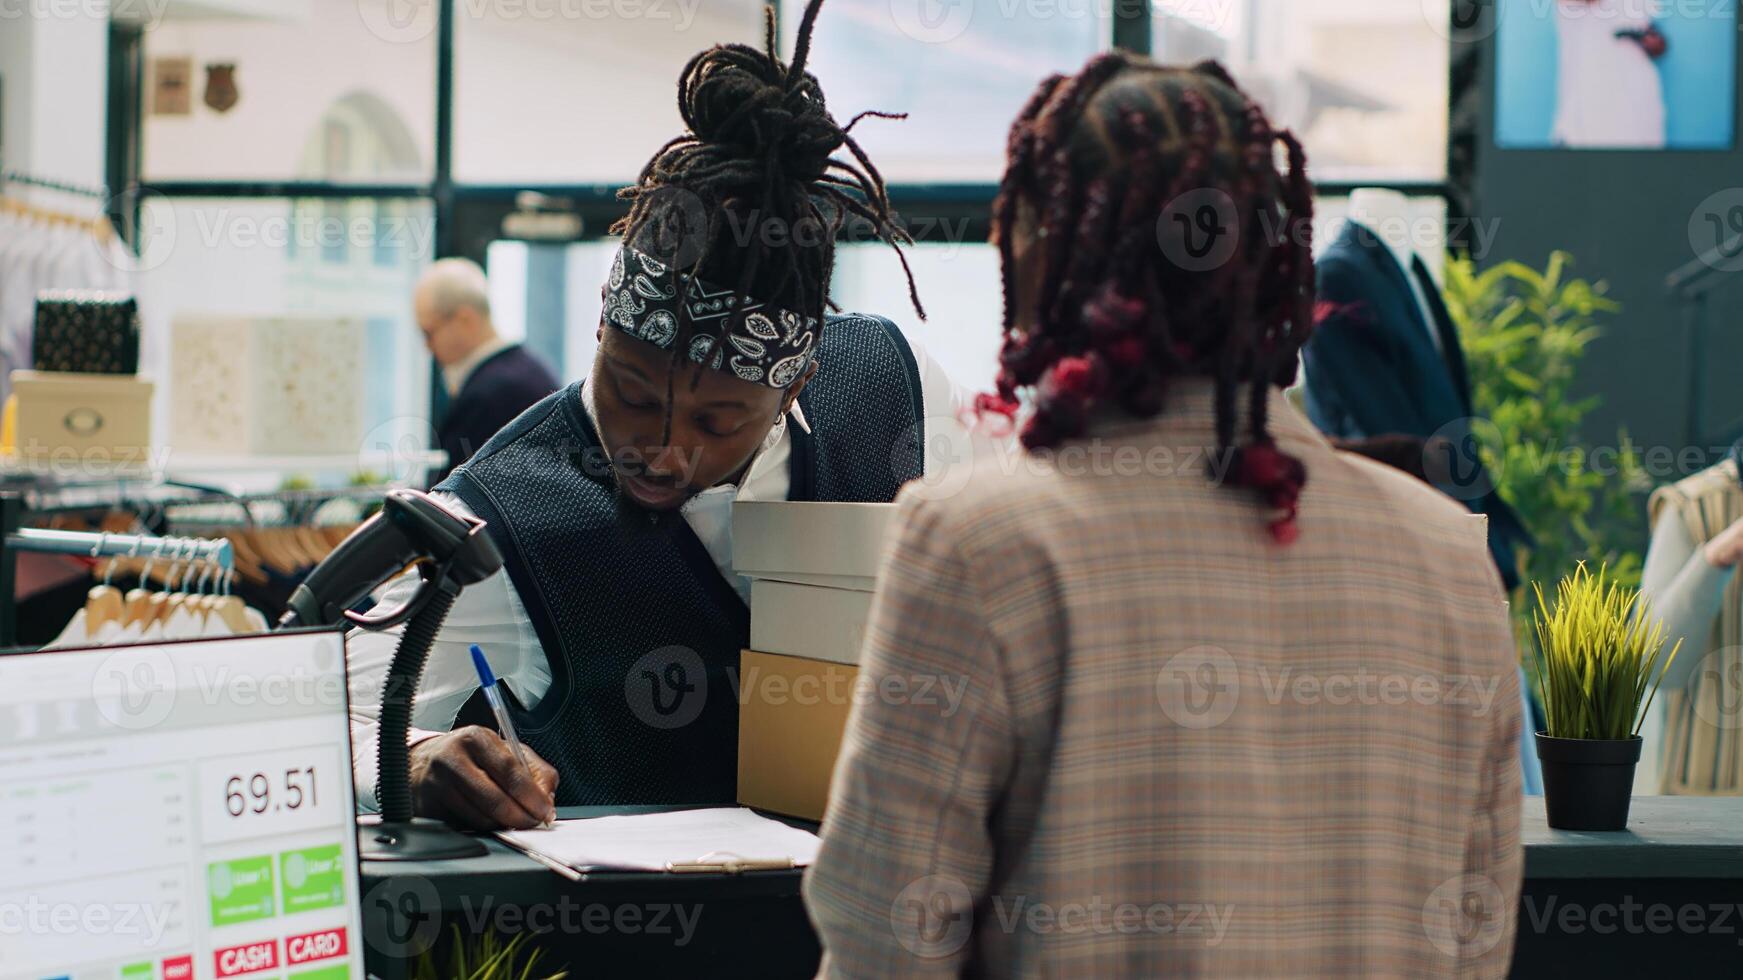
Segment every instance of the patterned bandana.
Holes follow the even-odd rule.
[[[669,350],[678,337],[680,314],[686,312],[693,326],[688,355],[692,363],[703,364],[709,348],[714,347],[708,368],[729,371],[743,380],[785,390],[810,364],[819,334],[818,321],[695,279],[673,274],[667,265],[644,253],[624,245],[614,260],[606,293],[604,315],[606,322],[631,336]],[[723,324],[729,329],[722,340],[715,342]],[[734,323],[732,314],[741,311],[744,315]],[[685,298],[678,300],[681,283]]]

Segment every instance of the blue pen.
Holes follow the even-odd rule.
[[[506,704],[500,691],[495,677],[480,646],[475,644],[470,646],[470,652],[485,696],[494,714],[500,733],[534,782],[538,782],[518,735],[510,719]],[[540,826],[550,829],[554,824],[549,820],[544,820]]]

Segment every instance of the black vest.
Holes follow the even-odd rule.
[[[581,398],[579,381],[544,399],[503,430],[437,489],[454,493],[485,521],[550,663],[552,687],[537,707],[513,718],[522,739],[560,772],[559,805],[727,803],[736,799],[738,657],[749,641],[749,611],[679,512],[656,514],[640,509],[619,494]],[[791,422],[791,500],[890,502],[902,484],[921,475],[924,407],[915,357],[896,327],[880,317],[830,316],[817,353],[818,372],[798,397],[811,434]]]

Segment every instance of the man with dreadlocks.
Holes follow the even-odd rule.
[[[747,582],[733,570],[730,512],[734,498],[889,502],[903,483],[922,474],[923,424],[954,417],[950,381],[886,319],[827,313],[834,242],[845,221],[860,220],[893,247],[908,240],[894,222],[880,176],[844,126],[835,121],[805,64],[820,0],[805,7],[790,65],[776,58],[771,10],[765,51],[742,45],[716,46],[692,58],[678,81],[678,106],[687,131],[660,149],[624,196],[631,211],[615,228],[623,242],[606,283],[598,353],[590,375],[526,411],[437,489],[446,501],[483,519],[505,559],[505,573],[465,591],[450,613],[417,699],[410,764],[418,812],[475,828],[535,826],[561,804],[730,803],[735,797],[738,705],[733,675],[748,638]],[[374,799],[377,690],[396,638],[365,633],[351,643],[356,771],[360,799]],[[517,702],[516,729],[536,757],[530,775],[491,728],[465,648],[480,643]]]
[[[1303,151],[1212,62],[1187,70],[1107,53],[1076,75],[1046,80],[1014,123],[995,220],[1006,298],[1002,376],[982,408],[1019,416],[1029,466],[978,466],[966,490],[941,500],[923,484],[904,489],[860,668],[870,680],[936,675],[958,698],[865,701],[850,719],[805,896],[832,976],[1503,976],[1508,968],[1520,875],[1517,662],[1501,589],[1480,521],[1415,478],[1331,446],[1282,395],[1312,322],[1311,198]],[[1220,254],[1182,236],[1182,224],[1228,243]]]

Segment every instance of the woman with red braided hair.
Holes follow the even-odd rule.
[[[1282,395],[1313,319],[1312,198],[1303,149],[1212,63],[1185,70],[1113,53],[1043,83],[1014,125],[993,229],[1003,260],[1006,338],[997,390],[980,407],[1016,419],[1024,453],[905,489],[860,665],[879,697],[859,703],[847,728],[806,896],[831,976],[1505,976],[1520,880],[1518,738],[1521,702],[1503,593],[1479,520],[1414,477],[1331,446]]]

